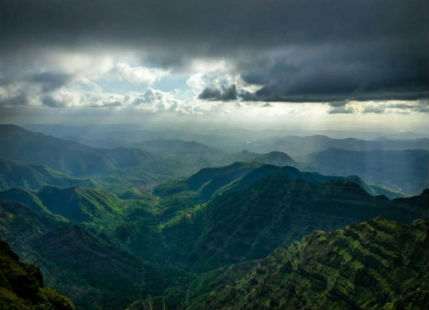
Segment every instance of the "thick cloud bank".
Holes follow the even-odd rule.
[[[212,1],[190,0],[127,0],[123,1],[105,0],[86,1],[51,0],[37,1],[5,0],[0,3],[0,101],[3,106],[27,105],[37,95],[39,104],[50,107],[81,105],[115,107],[127,102],[147,102],[148,87],[170,77],[185,76],[191,81],[205,80],[192,99],[205,101],[288,102],[324,102],[333,104],[332,113],[353,113],[344,106],[350,101],[420,100],[423,104],[423,111],[427,111],[429,54],[428,22],[429,8],[427,0],[327,0],[292,1],[288,0],[222,0]],[[77,68],[81,63],[72,57],[60,59],[54,55],[65,52],[69,53],[97,55],[99,53],[119,55],[115,61],[94,64],[89,61],[80,72]],[[122,84],[127,83],[134,87],[131,91],[141,93],[128,96],[102,93],[113,79]],[[227,62],[227,67],[210,71],[210,79],[195,70],[195,60]],[[178,105],[169,93],[162,96],[169,97],[169,107]],[[379,108],[367,111],[385,111],[384,107]],[[132,59],[134,63],[128,63],[121,58]]]

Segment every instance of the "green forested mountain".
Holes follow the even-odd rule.
[[[166,182],[161,184],[154,188],[154,193],[164,198],[168,196],[172,199],[176,193],[181,197],[186,193],[188,197],[192,193],[194,198],[197,197],[202,201],[206,201],[215,194],[218,194],[227,190],[238,189],[244,187],[268,176],[275,175],[286,175],[293,179],[301,179],[313,182],[320,183],[327,182],[340,177],[334,176],[327,176],[312,172],[302,172],[295,168],[289,166],[281,167],[273,165],[266,165],[256,162],[240,163],[239,162],[223,167],[209,168],[205,168],[190,177]],[[397,197],[396,193],[380,187],[366,184],[357,176],[351,176],[343,179],[348,180],[357,184],[370,194],[375,195],[379,195],[383,194],[390,197]]]
[[[12,160],[0,159],[0,190],[18,187],[32,189],[39,189],[45,185],[49,185],[63,187],[77,186],[90,187],[95,187],[95,182],[89,179],[82,179],[69,176],[61,172],[56,171],[46,166],[27,164]]]
[[[263,164],[264,160],[274,163],[294,162],[286,154],[273,152],[268,154],[241,153],[242,158],[251,162],[237,162],[224,167],[204,168],[189,177],[168,181],[157,186],[151,194],[150,189],[142,187],[146,180],[162,179],[163,170],[170,173],[174,163],[159,156],[155,157],[139,150],[121,149],[103,150],[28,132],[13,128],[13,132],[21,132],[24,141],[30,137],[41,142],[43,151],[51,143],[53,156],[44,151],[34,158],[57,162],[65,172],[77,162],[84,170],[69,172],[73,177],[48,167],[9,160],[3,160],[7,186],[20,186],[0,191],[0,238],[7,240],[14,251],[26,260],[40,266],[48,285],[71,298],[76,307],[84,309],[121,308],[137,300],[132,307],[148,307],[148,302],[174,309],[201,304],[224,283],[234,284],[237,279],[243,277],[262,259],[280,247],[287,246],[316,230],[332,231],[382,215],[388,219],[408,223],[415,219],[428,216],[429,190],[416,197],[391,200],[378,194],[396,195],[385,188],[366,184],[357,176],[345,177],[327,176],[312,172],[303,172],[291,166],[282,167]],[[112,169],[95,171],[91,162],[86,160],[86,154],[101,156],[95,160],[107,163]],[[88,180],[75,177],[81,173],[92,176],[89,185],[78,183],[67,187],[68,182]],[[68,154],[73,148],[79,157],[65,158],[61,154]],[[152,166],[149,173],[145,169],[154,161],[162,166]],[[13,143],[25,149],[32,143]],[[53,150],[66,145],[65,149],[55,152]],[[24,153],[15,149],[15,155]]]
[[[429,191],[422,192],[422,201],[390,200],[384,197],[372,197],[356,184],[343,179],[335,179],[326,183],[316,183],[305,180],[293,179],[285,175],[272,175],[239,190],[231,190],[216,197],[198,209],[188,209],[180,219],[175,218],[165,225],[164,234],[169,242],[181,245],[175,252],[187,253],[187,257],[195,266],[199,265],[204,268],[218,266],[266,256],[278,246],[286,245],[317,229],[330,230],[337,229],[349,224],[371,219],[379,215],[405,223],[420,217],[428,216],[427,202],[429,201]]]
[[[428,220],[418,220],[409,226],[403,226],[382,218],[377,218],[368,222],[348,226],[344,229],[331,232],[316,231],[288,247],[278,249],[261,261],[249,272],[230,285],[224,285],[201,298],[189,301],[187,309],[425,309],[429,303],[429,278],[428,261],[429,257]]]
[[[429,0],[18,0],[0,0],[0,310],[429,310]]]
[[[188,178],[184,179],[175,180],[161,184],[154,189],[154,193],[162,197],[182,192],[191,191],[198,192],[201,197],[207,199],[219,189],[239,179],[247,174],[257,167],[261,166],[261,164],[253,162],[254,163],[235,163],[228,166],[215,168],[205,168]]]
[[[75,222],[89,222],[99,220],[106,221],[120,211],[120,200],[114,195],[101,190],[91,189],[76,187],[60,189],[55,187],[45,187],[36,193],[47,209],[53,213],[63,216],[68,219]]]
[[[136,299],[142,294],[159,294],[165,282],[169,281],[162,269],[129,253],[105,234],[101,233],[104,229],[103,224],[95,221],[92,225],[77,226],[73,221],[39,210],[34,210],[20,203],[0,201],[0,237],[9,241],[25,260],[30,261],[40,266],[49,285],[71,298],[78,308],[87,308],[94,309],[103,305],[108,305],[115,309],[119,308]]]
[[[47,275],[49,281],[58,291],[62,292],[72,299],[78,308],[84,309],[88,308],[93,309],[104,307],[111,309],[119,309],[128,303],[142,295],[159,294],[162,287],[167,286],[168,279],[161,269],[123,250],[116,244],[110,242],[108,238],[102,235],[97,236],[85,229],[74,225],[68,225],[50,231],[38,238],[31,240],[32,249],[37,253],[40,265],[44,267],[44,271]]]
[[[38,309],[61,310],[73,310],[74,306],[68,299],[49,288],[44,287],[42,272],[36,266],[18,261],[19,257],[15,253],[11,251],[7,243],[0,239],[0,308],[6,310],[27,310]]]
[[[26,259],[41,266],[48,283],[60,292],[68,295],[77,306],[94,307],[101,303],[122,306],[141,296],[165,296],[170,306],[178,306],[171,299],[183,303],[183,288],[207,279],[213,288],[226,277],[215,268],[227,268],[232,264],[239,264],[241,273],[249,269],[248,260],[263,258],[279,246],[288,245],[316,229],[332,230],[380,215],[403,222],[409,222],[415,218],[427,215],[428,190],[419,197],[393,200],[369,195],[358,185],[343,178],[333,179],[316,174],[301,173],[294,168],[274,169],[270,166],[260,166],[206,202],[191,192],[183,192],[156,199],[152,197],[124,200],[103,191],[76,187],[68,188],[45,187],[38,191],[16,189],[0,192],[0,235],[10,243]],[[191,185],[205,184],[205,173],[194,177]],[[210,176],[215,177],[223,174],[217,170],[208,170]],[[109,276],[117,279],[115,288],[108,280]],[[198,289],[193,294],[205,294],[206,290]],[[231,172],[230,167],[222,172]]]
[[[318,172],[336,175],[358,175],[367,182],[383,185],[392,188],[409,195],[414,195],[419,193],[425,188],[429,187],[429,152],[427,148],[420,150],[410,150],[368,151],[364,152],[347,150],[335,149],[331,148],[308,156],[308,161],[316,167]]]
[[[5,191],[0,191],[0,199],[4,200],[20,202],[37,211],[43,211],[61,216],[71,221],[78,222],[90,222],[98,220],[106,221],[113,216],[114,213],[119,213],[121,200],[113,194],[100,190],[76,187],[62,188],[47,186],[37,191],[32,191],[16,188]]]

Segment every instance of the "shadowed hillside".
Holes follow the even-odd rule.
[[[9,310],[27,310],[40,309],[63,310],[73,310],[74,308],[70,300],[66,298],[49,288],[44,287],[43,278],[40,270],[36,266],[18,261],[19,257],[15,253],[11,251],[7,243],[0,239],[0,309]]]

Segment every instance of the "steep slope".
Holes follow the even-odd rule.
[[[382,197],[374,197],[369,195],[358,185],[345,179],[335,179],[323,184],[279,174],[264,178],[241,189],[228,191],[216,197],[204,206],[185,211],[182,217],[167,223],[163,231],[169,246],[179,259],[187,258],[189,262],[204,269],[210,268],[266,256],[276,247],[288,244],[317,229],[332,230],[382,215],[390,219],[407,223],[416,218],[428,215],[429,195],[424,191],[420,202],[403,200],[399,202]],[[175,249],[174,244],[181,245]]]
[[[162,236],[159,229],[160,219],[158,206],[154,206],[153,201],[146,201],[141,200],[137,201],[128,202],[128,203],[120,218],[117,217],[112,234],[117,238],[122,246],[128,248],[131,252],[137,256],[156,263],[160,263],[163,259],[163,252],[164,248],[163,243]]]
[[[255,162],[248,163],[235,163],[228,166],[216,168],[205,168],[188,178],[170,181],[158,185],[154,190],[154,194],[162,197],[160,204],[161,212],[165,215],[174,216],[180,211],[206,201],[212,197],[226,191],[238,190],[266,177],[273,175],[286,175],[290,178],[296,180],[300,179],[317,183],[323,183],[340,178],[335,176],[327,176],[312,172],[302,172],[295,168],[288,166],[282,167],[271,165],[265,165]],[[394,198],[400,195],[383,188],[366,184],[358,176],[351,176],[344,179],[355,183],[372,195],[385,195],[390,198]]]
[[[165,268],[154,265],[129,253],[105,233],[100,233],[104,228],[104,222],[93,222],[85,226],[77,226],[63,217],[41,210],[34,210],[20,203],[4,201],[0,201],[0,238],[8,241],[14,249],[27,261],[37,264],[42,270],[48,284],[55,289],[71,298],[78,308],[87,308],[92,309],[108,305],[115,309],[120,309],[142,295],[152,294],[159,294],[161,288],[167,286],[166,282],[170,281],[175,272],[171,273],[169,278],[165,274]],[[121,222],[120,216],[116,221]]]
[[[36,211],[42,211],[53,215],[54,214],[75,222],[91,222],[98,221],[107,222],[111,220],[121,212],[121,206],[126,205],[123,201],[114,195],[102,190],[76,187],[64,188],[46,186],[38,191],[32,191],[15,188],[5,191],[0,191],[0,200],[19,202],[27,206]]]
[[[30,189],[38,189],[46,185],[58,186],[61,187],[79,186],[86,187],[95,187],[95,182],[89,179],[84,179],[74,178],[45,166],[25,164],[17,161],[2,159],[0,159],[0,190],[8,189],[14,187],[20,187]]]
[[[203,199],[207,199],[222,187],[227,185],[246,175],[255,168],[261,166],[261,164],[255,163],[235,163],[228,166],[216,168],[205,168],[186,179],[181,179],[168,182],[161,184],[154,189],[154,194],[164,197],[181,192],[191,191],[198,192]]]
[[[59,310],[71,310],[75,308],[68,299],[49,288],[44,288],[43,278],[40,269],[33,265],[25,263],[19,261],[19,257],[15,253],[11,251],[7,243],[0,239],[0,309],[17,310],[46,309]]]
[[[336,149],[328,149],[321,152],[310,155],[307,159],[316,167],[319,172],[337,175],[359,175],[365,182],[381,184],[398,190],[407,194],[417,194],[429,186],[429,151],[425,150],[380,151],[375,151],[361,152]]]
[[[34,258],[38,256],[33,250],[31,244],[31,240],[39,237],[51,230],[52,230],[65,225],[69,222],[62,217],[53,215],[47,212],[33,209],[19,202],[4,201],[0,201],[0,238],[6,240],[17,253],[26,260],[34,261]]]
[[[74,302],[77,307],[91,309],[107,306],[111,309],[120,309],[141,296],[158,293],[166,281],[161,271],[149,264],[122,250],[118,246],[111,243],[105,238],[95,236],[79,226],[69,225],[49,232],[32,241],[32,246],[42,260],[38,263],[42,266],[50,284],[60,292],[66,293]]]
[[[19,188],[13,188],[5,191],[0,191],[0,201],[9,201],[18,202],[23,204],[36,211],[49,211],[37,195],[37,193],[32,191]]]
[[[62,189],[54,187],[43,187],[37,194],[37,195],[48,210],[55,214],[63,216],[74,222],[90,222],[96,220],[107,220],[120,212],[120,208],[121,200],[114,195],[104,191],[77,187],[66,188]]]
[[[261,262],[250,272],[231,286],[226,286],[207,295],[203,301],[190,302],[188,309],[426,309],[429,304],[429,274],[428,263],[429,245],[427,220],[418,220],[410,226],[402,226],[381,217],[373,220],[332,232],[317,231],[286,248],[278,249]]]

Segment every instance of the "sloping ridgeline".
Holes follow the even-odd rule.
[[[288,247],[278,249],[259,263],[247,274],[236,281],[233,285],[225,286],[206,295],[189,302],[187,309],[344,309],[426,309],[429,304],[429,278],[428,261],[429,257],[428,220],[418,220],[409,226],[403,226],[379,217],[371,221],[349,226],[344,229],[331,232],[316,231]]]
[[[37,191],[14,188],[0,193],[0,234],[25,261],[29,261],[41,267],[49,285],[72,299],[77,307],[91,309],[108,305],[115,309],[121,309],[138,298],[150,295],[162,301],[164,296],[167,307],[174,309],[181,308],[192,296],[205,295],[196,287],[207,286],[211,291],[227,280],[235,279],[234,274],[246,274],[252,266],[252,260],[264,258],[280,246],[287,246],[315,230],[321,229],[330,231],[382,215],[389,219],[407,223],[417,218],[427,216],[429,190],[416,197],[393,200],[369,195],[360,185],[346,178],[328,177],[313,173],[303,173],[292,167],[282,168],[251,163],[234,165],[217,169],[204,169],[187,180],[182,180],[188,188],[167,195],[163,198],[150,195],[136,199],[122,199],[103,190],[74,187],[70,188],[45,187]],[[187,195],[189,199],[179,205],[180,198]],[[221,270],[231,270],[225,276]]]
[[[168,277],[155,266],[125,250],[108,235],[121,221],[123,214],[127,215],[128,209],[144,209],[143,203],[139,201],[124,201],[111,194],[97,190],[74,188],[61,189],[49,187],[36,192],[14,189],[0,193],[0,197],[7,200],[0,201],[0,236],[8,241],[21,256],[41,267],[49,285],[72,299],[78,308],[90,309],[108,305],[115,309],[120,309],[142,294],[150,294],[159,293],[162,287],[167,286],[161,282]],[[58,203],[54,204],[55,199]]]
[[[25,263],[19,261],[19,257],[15,253],[11,251],[7,243],[0,239],[0,309],[15,310],[49,309],[56,310],[73,310],[74,308],[71,301],[49,288],[44,287],[42,274],[39,268],[33,265]]]
[[[116,174],[124,174],[126,170],[129,173],[137,170],[140,174],[144,173],[146,178],[150,179],[153,174],[159,174],[168,173],[167,165],[150,154],[141,150],[121,148],[109,149],[103,149],[95,148],[76,142],[56,138],[42,134],[28,131],[20,127],[13,125],[0,125],[0,158],[18,161],[28,164],[39,165],[45,165],[51,168],[76,177],[101,176]]]
[[[0,189],[4,190],[9,188],[18,187],[32,189],[37,189],[47,185],[58,186],[62,187],[79,186],[89,187],[91,188],[96,186],[95,182],[89,179],[86,179],[71,177],[66,174],[54,170],[46,166],[26,164],[17,161],[2,159],[0,157]]]
[[[206,270],[251,259],[263,258],[277,247],[287,245],[316,230],[331,230],[338,229],[350,224],[357,223],[382,215],[391,220],[408,223],[417,218],[428,216],[429,191],[425,191],[417,198],[410,198],[390,200],[383,196],[371,196],[357,184],[345,178],[330,178],[316,174],[302,173],[293,168],[283,169],[263,166],[253,171],[233,184],[229,184],[229,189],[214,197],[207,202],[184,210],[164,224],[162,232],[165,240],[166,250],[172,260],[179,260],[200,270]]]

